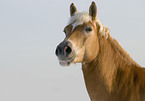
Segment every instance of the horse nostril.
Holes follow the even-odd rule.
[[[69,54],[72,52],[72,49],[68,46],[66,46],[65,51],[68,55]]]
[[[56,53],[56,57],[57,56],[60,54],[62,54],[62,50],[60,46],[58,46],[55,53]]]
[[[56,56],[63,57],[67,57],[72,51],[71,47],[71,43],[67,42],[63,42],[61,43],[57,46],[57,47],[55,52]]]

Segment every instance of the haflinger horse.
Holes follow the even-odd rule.
[[[97,16],[97,7],[94,1],[92,3],[89,8],[89,12],[77,12],[77,9],[73,3],[70,6],[70,15],[71,17],[69,21],[67,26],[64,28],[64,32],[66,36],[64,40],[57,46],[56,50],[56,54],[59,60],[60,65],[64,66],[68,66],[72,63],[82,63],[82,69],[86,86],[91,101],[145,101],[145,68],[142,67],[133,60],[130,56],[120,45],[116,40],[111,37],[109,29],[100,22]]]

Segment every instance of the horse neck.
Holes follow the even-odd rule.
[[[101,82],[100,85],[103,85],[106,89],[108,92],[111,92],[114,88],[113,89],[114,81],[117,77],[116,77],[118,73],[120,73],[124,72],[126,77],[124,78],[127,78],[128,77],[131,70],[131,68],[129,67],[135,66],[139,66],[128,54],[119,44],[119,43],[110,36],[107,39],[99,37],[99,43],[100,47],[99,52],[95,59],[89,63],[82,64],[82,69],[84,74],[85,82],[92,82],[97,84],[98,85],[99,85],[99,81]],[[99,79],[96,82],[92,80],[96,79],[94,78]],[[90,81],[91,80],[93,81]],[[89,84],[88,85],[89,87]],[[90,85],[91,87],[91,84]]]

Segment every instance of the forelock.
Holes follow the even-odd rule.
[[[76,26],[81,25],[84,23],[86,23],[90,21],[92,21],[92,19],[88,12],[76,12],[70,19],[68,25],[71,24],[72,24],[73,28],[72,31]]]
[[[68,25],[72,24],[73,28],[72,27],[72,32],[75,28],[76,27],[79,25],[83,25],[81,24],[86,23],[90,21],[92,22],[92,18],[89,14],[88,12],[77,12],[72,16],[71,17],[69,20]],[[97,16],[95,23],[96,21],[96,25],[97,23],[100,27],[99,32],[103,37],[107,38],[110,33],[110,32],[109,28],[105,26],[99,21],[98,17]]]

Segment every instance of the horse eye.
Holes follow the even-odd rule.
[[[92,30],[92,28],[88,27],[90,28],[86,28],[85,31],[87,32],[91,32]]]

